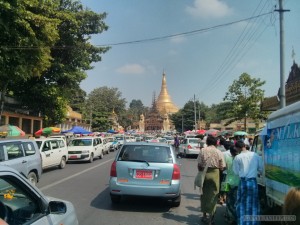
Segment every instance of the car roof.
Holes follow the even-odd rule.
[[[129,146],[127,145],[134,146],[161,146],[170,147],[170,145],[166,143],[156,142],[127,142],[122,146]]]
[[[4,143],[17,142],[30,142],[34,143],[35,141],[36,140],[28,139],[3,139],[5,140],[0,140],[0,143]]]

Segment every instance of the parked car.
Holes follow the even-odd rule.
[[[101,160],[104,156],[104,150],[101,138],[99,137],[91,137],[87,136],[85,137],[79,137],[75,138],[69,142],[68,149],[68,160],[71,161],[88,161],[92,163],[95,157],[99,157]]]
[[[118,141],[120,144],[121,145],[125,144],[123,143],[127,141],[123,141],[125,140],[125,136],[123,135],[116,135],[115,137]]]
[[[66,142],[63,138],[57,137],[58,138],[52,137],[50,138],[43,138],[35,139],[40,151],[42,159],[42,168],[44,169],[52,167],[59,166],[60,169],[63,169],[66,165],[66,163],[68,159],[68,150]]]
[[[163,136],[165,137],[162,137],[166,139],[168,144],[173,145],[174,145],[174,137],[172,136]]]
[[[110,141],[110,137],[100,137],[100,138],[102,142],[104,154],[109,154],[110,150],[110,145],[111,145]]]
[[[19,224],[48,225],[59,225],[63,224],[68,225],[78,225],[78,221],[74,207],[71,202],[44,196],[37,188],[33,186],[17,171],[12,168],[5,166],[0,166],[0,218],[4,220],[8,224],[16,225]]]
[[[120,144],[117,139],[113,136],[109,136],[111,137],[105,137],[107,138],[107,142],[109,151],[114,151],[119,149],[120,145]]]
[[[38,147],[35,141],[30,139],[13,139],[9,140],[0,140],[0,165],[3,165],[11,167],[15,169],[19,172],[24,176],[34,185],[38,182],[41,176],[42,172],[42,164],[41,155]]]
[[[200,149],[204,146],[200,146],[204,144],[199,138],[185,138],[179,146],[178,150],[178,154],[181,156],[187,157],[189,155],[198,155],[200,151]]]
[[[173,206],[178,207],[181,201],[181,181],[180,168],[175,154],[171,146],[165,143],[128,142],[130,143],[125,143],[117,154],[115,159],[111,166],[110,178],[109,185],[111,201],[114,203],[120,202],[122,196],[141,196],[156,197],[166,199],[172,202]]]

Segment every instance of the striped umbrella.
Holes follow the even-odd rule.
[[[18,127],[13,125],[7,124],[5,125],[0,126],[0,134],[1,132],[0,136],[25,136],[25,132]]]
[[[35,132],[35,135],[38,136],[44,135],[48,135],[56,133],[60,133],[61,129],[56,127],[45,127],[47,128],[43,128]]]

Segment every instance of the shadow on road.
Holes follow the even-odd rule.
[[[106,189],[93,199],[90,205],[95,208],[107,210],[119,211],[136,212],[167,212],[169,211],[171,207],[169,203],[163,199],[146,197],[124,197],[122,198],[120,203],[114,204],[111,202],[109,188],[106,188]]]
[[[197,215],[191,214],[184,216],[171,213],[163,213],[163,218],[176,221],[177,224],[181,224],[194,225],[199,224],[200,220],[200,217]]]

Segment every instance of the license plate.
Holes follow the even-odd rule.
[[[136,170],[136,173],[135,178],[140,179],[152,179],[152,171],[150,170]]]
[[[70,158],[77,158],[77,156],[75,155],[71,155]]]

